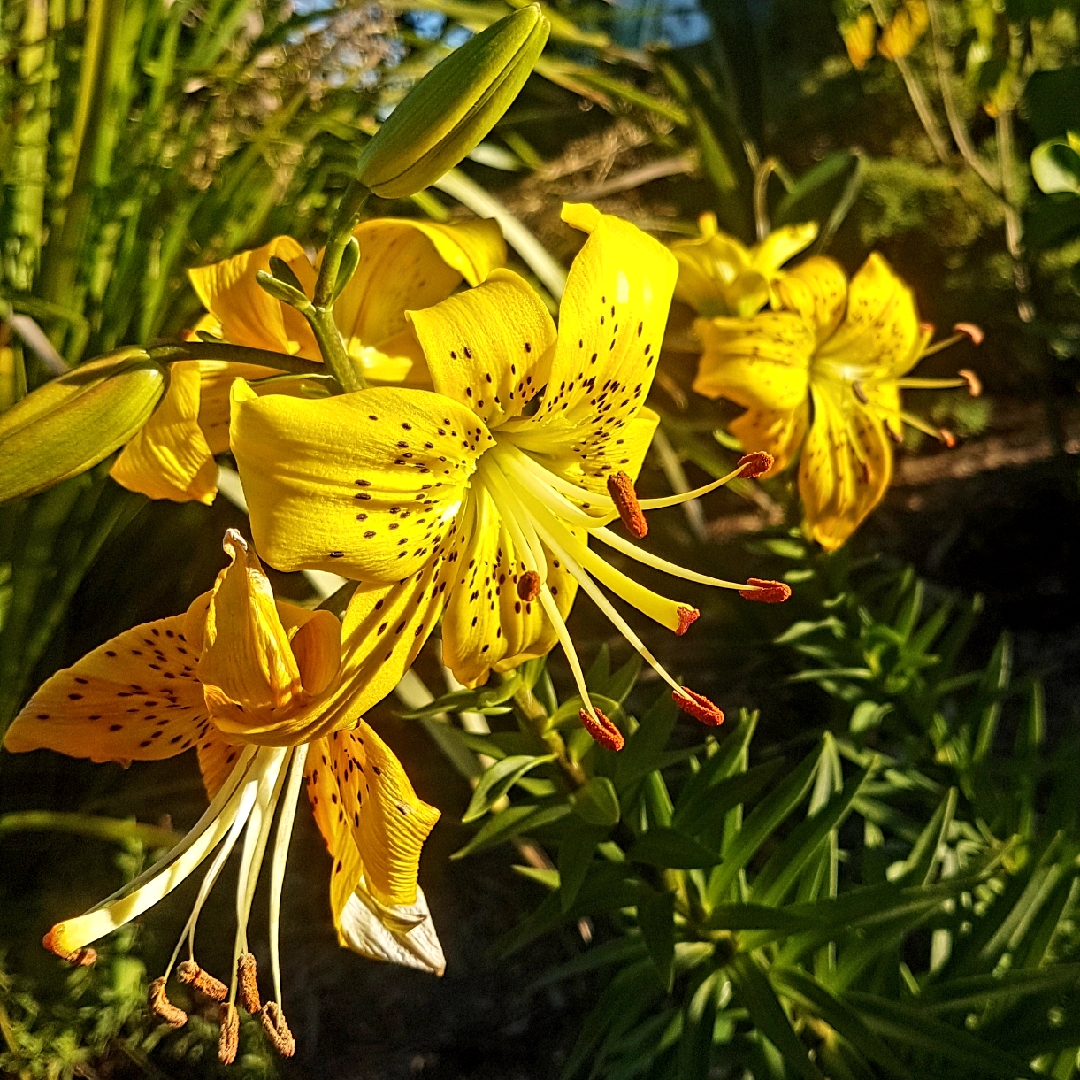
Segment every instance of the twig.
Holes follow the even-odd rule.
[[[590,201],[631,189],[660,178],[692,172],[697,167],[697,159],[695,154],[684,154],[658,161],[633,169],[605,182],[574,192],[572,198],[583,201]]]

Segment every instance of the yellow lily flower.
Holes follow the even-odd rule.
[[[210,802],[208,810],[182,841],[154,866],[86,914],[54,925],[44,944],[65,958],[85,963],[94,953],[87,946],[150,908],[188,877],[217,849],[167,970],[151,986],[151,1008],[167,1022],[181,1027],[187,1015],[168,1002],[164,989],[186,940],[188,957],[177,969],[179,978],[222,1002],[222,1060],[235,1056],[236,1000],[261,1017],[270,1037],[284,1054],[293,1050],[281,1006],[279,952],[280,894],[298,793],[304,777],[317,822],[334,861],[330,900],[340,943],[367,956],[441,973],[445,963],[417,877],[420,849],[440,814],[416,795],[397,758],[359,714],[374,700],[369,688],[371,666],[342,660],[342,641],[355,647],[356,620],[347,614],[344,627],[329,611],[308,611],[276,599],[258,559],[235,530],[228,531],[224,545],[231,561],[211,590],[195,600],[185,614],[140,625],[116,637],[46,681],[8,729],[4,744],[12,753],[44,748],[97,761],[162,760],[195,747]],[[194,942],[198,913],[242,833],[233,976],[229,988],[202,970],[195,961]],[[249,915],[275,812],[280,816],[272,847],[270,878],[270,946],[274,998],[262,1007],[247,935]]]
[[[688,303],[700,315],[706,317],[733,315],[748,317],[756,313],[769,302],[772,284],[783,275],[782,266],[811,244],[817,236],[818,228],[814,222],[777,229],[758,245],[748,248],[738,240],[718,231],[714,213],[704,213],[699,220],[701,239],[673,241],[669,246],[679,263],[678,282],[675,289],[675,299]]]
[[[563,219],[590,235],[570,270],[558,331],[537,293],[512,271],[496,270],[480,285],[411,316],[436,392],[383,387],[316,401],[256,396],[242,380],[233,387],[232,442],[260,550],[279,569],[323,568],[364,582],[372,597],[393,592],[397,613],[376,614],[376,637],[388,644],[374,654],[395,678],[414,657],[441,614],[444,662],[467,687],[563,644],[584,702],[583,722],[609,745],[622,740],[592,705],[565,620],[580,585],[670,686],[682,707],[716,724],[723,717],[715,707],[690,695],[662,668],[603,592],[600,584],[674,632],[684,633],[699,614],[693,606],[660,596],[628,577],[587,546],[589,537],[647,565],[687,580],[736,589],[757,599],[782,599],[787,587],[770,584],[733,584],[682,569],[633,545],[606,526],[619,516],[639,539],[646,531],[643,509],[672,505],[701,492],[638,503],[632,488],[659,418],[645,406],[677,271],[676,260],[662,246],[631,225],[584,205],[566,205]],[[764,466],[755,458],[732,475],[752,474]]]
[[[506,247],[496,222],[486,220],[451,226],[404,219],[374,219],[360,224],[354,232],[363,253],[356,272],[335,303],[335,318],[349,354],[373,381],[400,382],[411,374],[423,380],[422,354],[404,314],[407,307],[425,307],[447,297],[464,281],[475,286],[506,259]],[[153,498],[212,503],[217,493],[215,456],[228,450],[229,387],[234,379],[258,380],[281,374],[276,368],[216,361],[185,361],[172,364],[169,387],[147,425],[121,452],[110,474],[120,485]],[[272,257],[284,261],[310,296],[318,273],[297,241],[282,235],[262,247],[188,273],[194,288],[209,312],[195,328],[234,344],[322,361],[315,339],[305,319],[294,308],[271,297],[258,285],[257,272],[269,272]]]
[[[841,267],[829,258],[811,257],[775,284],[775,309],[749,318],[698,319],[694,327],[704,348],[694,389],[708,398],[726,397],[748,410],[730,426],[748,451],[765,451],[774,458],[772,473],[782,470],[800,453],[799,484],[807,534],[830,550],[840,547],[883,497],[892,475],[892,442],[900,439],[902,422],[913,426],[951,445],[952,436],[901,410],[900,390],[966,386],[974,394],[980,392],[977,378],[964,370],[957,379],[918,379],[905,377],[920,359],[966,337],[978,343],[982,333],[971,325],[958,325],[954,336],[931,346],[932,329],[920,323],[913,295],[880,255],[872,254],[849,284]]]

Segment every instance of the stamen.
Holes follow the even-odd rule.
[[[631,543],[624,538],[606,528],[598,528],[591,531],[591,535],[623,554],[643,564],[664,572],[674,577],[706,585],[735,590],[744,590],[746,585],[712,577],[687,569],[663,559]]]
[[[607,489],[619,513],[620,518],[627,531],[638,540],[647,536],[648,525],[635,492],[632,480],[627,473],[620,471],[607,478]]]
[[[149,1008],[151,1013],[161,1019],[171,1027],[177,1029],[182,1027],[187,1023],[188,1015],[185,1011],[174,1005],[170,1002],[165,992],[166,978],[162,976],[153,980],[149,986]]]
[[[678,610],[679,624],[675,632],[677,636],[683,636],[694,622],[700,617],[700,612],[698,609],[685,606],[680,606]]]
[[[292,1057],[295,1053],[295,1041],[279,1005],[273,1001],[267,1001],[261,1016],[261,1022],[268,1037],[277,1052],[284,1057]]]
[[[599,709],[595,709],[595,717],[583,708],[579,712],[579,718],[582,724],[596,742],[606,749],[616,752],[621,751],[625,743],[623,735],[614,723]]]
[[[242,1006],[249,1014],[254,1015],[260,1012],[262,1005],[258,989],[257,968],[256,959],[252,953],[246,951],[241,953],[237,965],[237,974],[239,985],[239,999]]]
[[[981,381],[976,373],[969,369],[962,369],[957,372],[967,383],[970,396],[977,397],[981,395],[983,389]]]
[[[788,585],[782,582],[755,578],[749,578],[747,584],[750,588],[739,594],[745,599],[769,604],[782,603],[791,597],[792,591]]]
[[[674,701],[681,710],[704,724],[711,726],[720,726],[724,721],[724,713],[713,703],[703,695],[697,693],[684,686],[679,690],[674,691],[672,695]]]
[[[853,393],[856,398],[861,404],[865,405],[869,403],[869,398],[859,379],[851,383]]]
[[[239,1043],[239,1015],[235,1005],[223,1003],[220,1007],[220,1024],[218,1050],[218,1056],[221,1063],[228,1065],[235,1061]]]
[[[983,342],[985,336],[983,330],[978,325],[970,323],[958,323],[954,325],[954,331],[969,338],[972,343],[977,346]]]
[[[589,695],[583,670],[571,637],[549,588],[545,584],[539,595],[539,600],[555,631],[571,669],[579,695],[590,713],[596,712]]]
[[[759,451],[742,456],[737,463],[739,475],[744,478],[755,478],[768,472],[774,465],[774,457],[767,452]]]
[[[71,951],[62,949],[58,943],[59,929],[64,923],[54,925],[43,938],[42,943],[44,947],[62,959],[76,966],[83,967],[91,966],[96,962],[97,956],[96,950],[90,947],[81,947]]]
[[[192,985],[195,990],[212,1000],[221,1002],[226,998],[228,991],[225,984],[207,972],[191,959],[179,963],[177,970],[177,978],[182,983]]]
[[[956,438],[954,434],[947,429],[941,428],[939,431],[939,437],[946,447],[950,449],[954,448],[956,444]]]
[[[530,602],[536,599],[539,594],[541,585],[539,573],[533,571],[525,571],[520,575],[517,586],[517,595],[522,601]]]
[[[772,467],[772,457],[762,452],[754,452],[739,459],[736,469],[722,477],[698,488],[662,498],[639,500],[639,506],[644,510],[658,509],[687,503],[707,494],[741,477],[751,478],[761,473],[748,471],[755,468],[761,459],[769,459],[768,468]]]

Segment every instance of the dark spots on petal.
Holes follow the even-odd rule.
[[[333,551],[328,553],[328,558],[342,558],[344,555],[344,553],[340,551]]]
[[[109,728],[110,732],[117,732],[122,730],[123,725],[113,723]]]
[[[82,699],[83,695],[78,693],[69,693],[67,696],[69,700],[77,701]]]
[[[79,676],[75,676],[74,681],[78,684],[83,685],[87,685],[89,681],[87,678]]]

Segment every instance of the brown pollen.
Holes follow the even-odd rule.
[[[607,478],[607,489],[615,505],[624,526],[633,537],[641,540],[648,534],[648,524],[639,502],[631,478],[624,472],[620,471]]]
[[[739,459],[737,465],[741,476],[747,478],[755,478],[768,472],[774,466],[774,457],[766,452],[760,451],[745,455]]]
[[[672,697],[678,708],[707,726],[720,726],[724,721],[724,715],[723,711],[703,695],[697,693],[684,686],[681,691],[673,691]]]
[[[284,1057],[292,1057],[295,1053],[295,1040],[289,1028],[282,1011],[276,1002],[268,1001],[265,1005],[261,1015],[261,1021],[268,1037],[277,1052]]]
[[[606,749],[617,752],[623,748],[625,741],[621,732],[613,722],[599,709],[595,709],[595,717],[582,707],[579,711],[579,717],[582,724],[596,742]]]
[[[232,1064],[235,1060],[239,1043],[239,1015],[235,1005],[222,1003],[220,1007],[220,1024],[218,1048],[218,1058],[224,1065]]]
[[[748,578],[747,585],[754,588],[739,593],[745,599],[770,604],[783,602],[790,598],[792,591],[787,584],[777,581],[755,578]]]
[[[254,1015],[260,1012],[262,1005],[258,988],[256,958],[249,952],[242,952],[238,958],[237,969],[239,997],[240,1003],[249,1014]]]
[[[675,632],[677,636],[683,636],[694,622],[700,617],[700,611],[695,608],[684,606],[680,606],[677,611],[679,622],[678,626]]]
[[[526,602],[531,602],[539,596],[541,584],[539,572],[534,571],[525,571],[520,576],[517,585],[517,594],[520,599]]]
[[[64,924],[60,923],[51,928],[41,940],[44,947],[62,959],[76,966],[85,967],[93,965],[97,958],[96,950],[91,947],[84,946],[72,951],[65,950],[59,946],[57,933]]]
[[[187,1022],[189,1016],[185,1011],[172,1004],[165,994],[166,978],[162,976],[153,980],[149,986],[149,1011],[174,1029],[182,1028]]]
[[[182,983],[192,985],[194,989],[210,999],[221,1002],[226,998],[228,991],[224,983],[209,974],[192,960],[187,960],[180,963],[177,968],[177,978]]]

